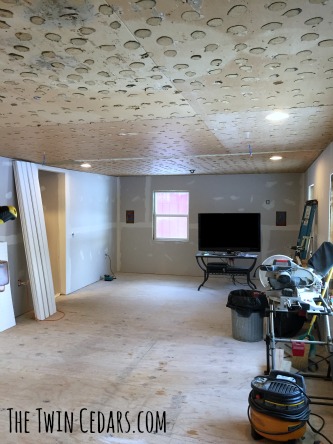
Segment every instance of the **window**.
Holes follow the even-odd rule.
[[[153,193],[153,238],[156,240],[179,240],[186,241],[188,240],[189,224],[189,192],[183,191],[157,191]]]

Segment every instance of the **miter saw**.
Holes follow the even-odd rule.
[[[271,369],[275,370],[275,352],[277,343],[290,343],[303,346],[310,344],[326,345],[330,356],[333,360],[332,339],[330,328],[329,317],[333,315],[333,307],[328,287],[333,275],[333,244],[329,242],[324,242],[308,261],[306,268],[294,262],[290,257],[282,255],[269,256],[259,267],[259,278],[264,287],[269,306],[266,341],[267,359],[267,375]],[[293,339],[276,337],[274,324],[277,311],[282,314],[287,312],[286,316],[293,314],[311,318],[310,327],[304,338]],[[320,340],[314,340],[309,333],[317,317],[321,317],[323,330]]]
[[[290,257],[281,255],[275,255],[266,259],[259,268],[259,278],[266,291],[267,298],[275,303],[275,309],[279,311],[298,311],[303,310],[311,314],[318,314],[330,309],[326,301],[322,296],[323,278],[320,274],[316,274],[312,268],[304,268],[293,261]]]

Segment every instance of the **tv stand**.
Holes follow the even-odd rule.
[[[235,276],[246,276],[248,286],[252,289],[256,289],[256,285],[252,282],[250,273],[254,269],[258,255],[249,253],[223,252],[205,252],[199,251],[196,255],[196,260],[199,266],[204,271],[204,277],[203,282],[198,286],[198,292],[208,279],[210,275],[230,275],[234,282]],[[235,260],[243,262],[247,262],[246,266],[242,266],[234,263]],[[219,262],[215,260],[219,258]],[[209,260],[214,258],[214,261]]]

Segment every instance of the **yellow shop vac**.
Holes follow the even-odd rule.
[[[264,438],[275,441],[286,442],[292,443],[303,437],[306,431],[306,425],[310,415],[309,404],[309,399],[306,395],[303,375],[273,370],[266,376],[258,376],[254,378],[251,384],[251,391],[249,395],[249,400],[248,415],[251,426],[251,435],[253,439],[258,440]]]

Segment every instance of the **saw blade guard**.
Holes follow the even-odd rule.
[[[282,290],[287,288],[295,290],[298,289],[310,288],[314,285],[318,285],[321,281],[320,277],[316,276],[312,270],[304,268],[295,263],[290,257],[282,255],[275,255],[267,258],[259,268],[259,279],[264,288],[270,290]]]

